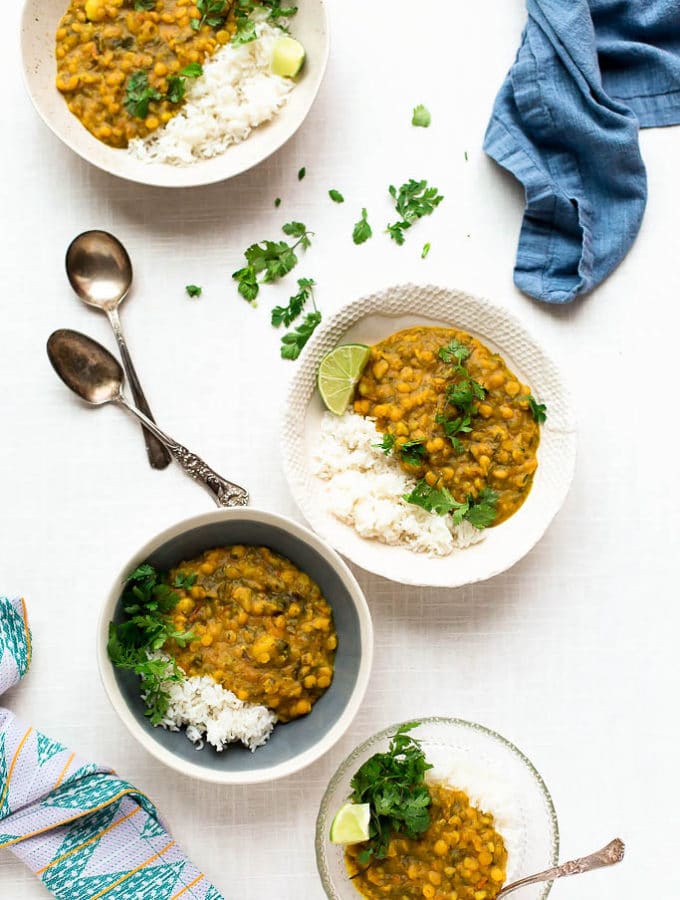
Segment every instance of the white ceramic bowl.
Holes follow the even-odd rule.
[[[281,147],[300,127],[312,106],[321,84],[328,60],[329,46],[328,24],[324,0],[304,0],[291,22],[291,31],[307,49],[307,59],[303,71],[283,110],[270,122],[259,127],[244,141],[231,147],[221,156],[182,167],[156,163],[146,163],[136,159],[124,149],[111,148],[95,138],[69,110],[63,96],[56,87],[55,37],[57,26],[67,7],[67,0],[25,0],[21,28],[21,47],[25,80],[30,97],[43,120],[62,141],[85,160],[114,175],[139,183],[167,187],[186,187],[214,183],[236,176],[261,162]]]
[[[544,533],[566,497],[574,473],[576,453],[575,417],[560,373],[542,348],[506,310],[457,290],[428,286],[403,285],[354,301],[322,324],[308,345],[291,382],[282,424],[282,450],[285,470],[295,501],[314,530],[345,556],[368,571],[405,584],[445,587],[455,587],[487,579],[511,567],[531,550]],[[326,483],[313,475],[313,456],[325,410],[315,385],[319,363],[325,354],[339,344],[353,342],[372,344],[399,330],[419,324],[455,327],[471,333],[501,355],[548,411],[547,422],[541,426],[538,467],[530,494],[518,512],[498,527],[486,530],[483,541],[445,557],[436,557],[362,538],[352,527],[339,521],[328,507]]]
[[[508,855],[506,883],[556,865],[558,861],[559,835],[556,813],[546,785],[531,761],[507,739],[484,726],[462,720],[436,717],[422,719],[412,733],[421,743],[427,760],[435,767],[426,776],[465,790],[474,805],[494,815],[496,827],[504,838]],[[322,800],[317,821],[315,842],[317,865],[325,893],[330,900],[357,900],[358,896],[345,869],[343,848],[329,843],[330,826],[336,812],[351,794],[350,782],[357,769],[375,753],[386,751],[398,725],[394,725],[372,736],[353,751],[336,771]],[[517,900],[546,900],[553,883],[524,887],[516,893]]]
[[[185,775],[201,780],[227,784],[243,784],[269,781],[292,774],[315,761],[335,744],[349,727],[364,697],[371,671],[373,652],[373,634],[370,614],[363,592],[344,562],[313,533],[289,519],[259,510],[240,508],[215,510],[180,522],[154,537],[123,566],[111,589],[100,616],[97,639],[99,668],[105,689],[114,708],[134,738],[159,761]],[[286,557],[317,582],[333,610],[338,641],[333,682],[308,715],[285,724],[276,725],[267,743],[252,753],[240,744],[232,744],[220,753],[209,746],[197,751],[182,731],[173,733],[151,725],[145,717],[137,677],[132,673],[114,668],[107,655],[108,624],[121,618],[120,600],[124,578],[142,562],[149,561],[159,569],[165,570],[210,548],[239,543],[266,546]]]

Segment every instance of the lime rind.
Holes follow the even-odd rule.
[[[371,348],[366,345],[353,343],[341,345],[328,353],[320,362],[317,381],[320,394],[324,403],[329,410],[336,415],[342,415],[348,408],[356,386],[370,357]]]
[[[369,840],[370,804],[355,804],[347,802],[341,807],[334,818],[330,830],[330,842],[336,844],[353,844]]]

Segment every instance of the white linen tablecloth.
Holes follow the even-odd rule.
[[[650,177],[650,202],[641,235],[628,259],[597,294],[564,310],[540,307],[514,290],[511,276],[522,205],[521,190],[482,155],[480,147],[492,100],[517,47],[524,15],[521,1],[479,0],[475,3],[331,1],[332,57],[319,99],[301,132],[272,159],[230,183],[194,190],[146,189],[109,177],[76,158],[40,123],[23,89],[18,50],[19,3],[7,4],[0,43],[3,64],[1,170],[2,292],[0,311],[0,591],[24,593],[30,603],[35,653],[31,675],[5,699],[17,713],[88,757],[110,765],[156,800],[180,843],[228,898],[321,899],[312,843],[319,800],[333,770],[354,744],[392,721],[428,714],[456,715],[485,723],[517,743],[537,765],[553,794],[561,827],[563,859],[594,850],[618,834],[628,842],[628,860],[618,869],[560,883],[553,896],[589,900],[678,897],[680,878],[675,860],[680,804],[676,767],[679,718],[677,563],[680,490],[677,458],[677,347],[680,322],[677,211],[680,205],[679,130],[644,133],[642,140]],[[148,468],[139,429],[115,408],[89,411],[79,405],[52,373],[43,346],[54,327],[75,327],[114,347],[106,320],[76,302],[63,273],[64,250],[74,234],[94,226],[112,230],[126,243],[135,265],[135,286],[122,315],[133,355],[158,422],[221,472],[250,488],[253,504],[298,517],[282,475],[278,449],[278,418],[293,364],[278,359],[279,334],[267,324],[270,306],[289,296],[290,283],[263,291],[258,310],[238,298],[230,277],[248,243],[276,236],[280,224],[295,217],[317,232],[313,247],[296,273],[317,279],[319,307],[326,313],[371,290],[406,280],[454,285],[509,307],[541,340],[567,373],[579,418],[579,458],[575,482],[564,508],[540,545],[511,571],[486,583],[455,591],[406,588],[358,571],[374,615],[377,657],[366,701],[348,734],[326,757],[294,777],[269,785],[221,789],[179,778],[142,751],[120,724],[104,695],[97,673],[94,644],[98,610],[118,568],[149,536],[181,517],[211,508],[211,501],[175,467],[156,474]],[[433,216],[414,227],[401,248],[381,233],[391,214],[386,186],[412,178],[428,178],[447,198]],[[0,856],[0,898],[41,898],[47,893],[8,852]],[[365,205],[376,236],[362,247],[353,246],[350,231]],[[434,118],[429,130],[410,127],[411,110],[426,103]],[[199,301],[185,297],[188,282],[204,286]],[[345,194],[342,207],[328,200],[329,187]],[[425,262],[419,256],[425,240],[433,245]]]

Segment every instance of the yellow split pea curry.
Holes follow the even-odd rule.
[[[170,640],[164,648],[188,676],[209,676],[246,702],[265,706],[273,710],[282,723],[309,713],[313,705],[331,684],[337,640],[331,608],[316,584],[288,560],[265,547],[235,545],[209,550],[199,557],[183,563],[169,574],[170,583],[192,581],[192,586],[176,591],[181,596],[173,611],[177,631],[193,631],[194,639],[184,648]]]
[[[56,32],[57,87],[64,95],[70,110],[95,137],[112,147],[123,148],[134,138],[143,138],[168,122],[181,108],[187,77],[195,77],[198,67],[221,46],[229,42],[237,29],[231,0],[225,0],[218,17],[223,21],[217,28],[207,23],[193,0],[71,0]]]
[[[496,493],[494,526],[515,514],[529,493],[536,468],[540,434],[529,389],[511,372],[503,359],[470,334],[449,328],[416,326],[396,333],[372,347],[371,357],[358,384],[354,401],[354,412],[375,418],[378,430],[383,433],[383,447],[398,456],[404,470],[433,489],[445,488],[461,504],[489,491]]]
[[[429,828],[415,840],[396,834],[390,840],[385,858],[362,865],[357,861],[364,845],[355,843],[346,848],[345,863],[353,884],[362,896],[373,899],[389,897],[395,900],[410,900],[414,898],[434,898],[438,900],[494,900],[506,879],[507,852],[502,838],[495,829],[493,816],[472,806],[466,793],[434,782],[428,786],[431,798]]]

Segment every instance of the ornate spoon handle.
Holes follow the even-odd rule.
[[[121,394],[117,401],[131,414],[135,417],[167,447],[171,454],[189,476],[204,486],[211,494],[216,504],[220,507],[227,507],[246,506],[249,500],[248,493],[244,488],[226,480],[209,467],[202,459],[164,433],[154,422],[128,402]]]
[[[523,886],[548,881],[552,881],[562,877],[577,875],[620,862],[624,858],[625,846],[623,841],[617,838],[601,850],[588,856],[570,861],[558,866],[514,882],[506,886],[498,893],[497,898],[501,898]]]

